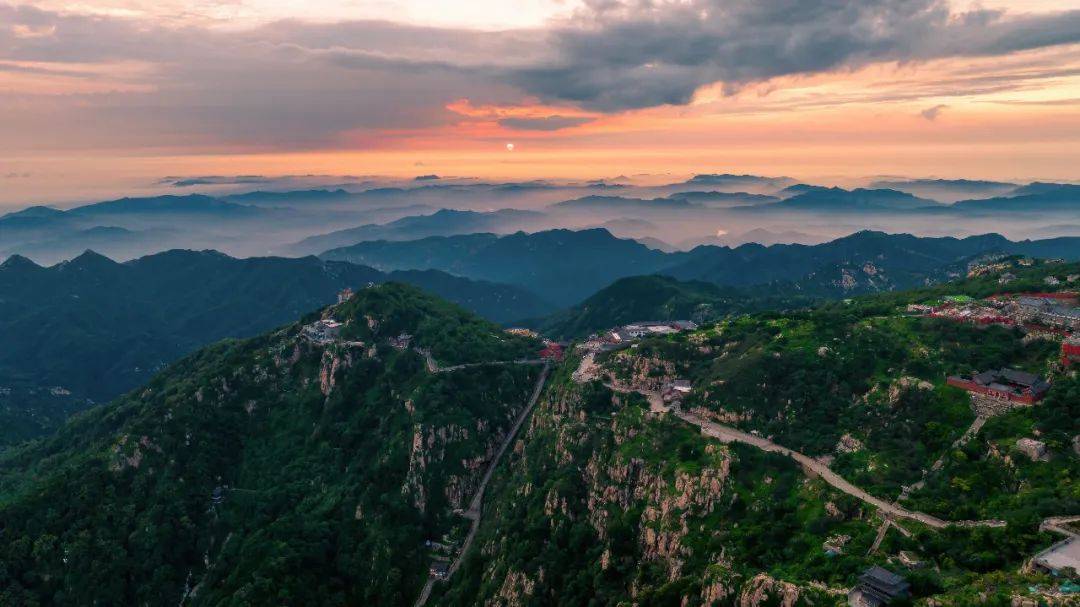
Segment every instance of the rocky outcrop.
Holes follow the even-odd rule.
[[[738,607],[760,607],[766,605],[776,605],[780,607],[795,607],[798,603],[800,596],[800,588],[793,584],[777,580],[763,573],[757,575],[745,585],[739,597]]]
[[[518,607],[528,604],[528,599],[535,593],[535,582],[523,572],[512,571],[507,573],[496,596],[485,603],[489,607]]]

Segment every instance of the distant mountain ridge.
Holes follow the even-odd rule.
[[[849,212],[856,211],[908,211],[942,206],[938,202],[891,189],[868,189],[860,188],[849,190],[837,187],[829,188],[813,186],[798,189],[787,188],[784,192],[795,195],[771,204],[758,204],[751,206],[735,207],[740,210],[758,212],[799,211]]]
[[[438,269],[454,274],[528,287],[563,306],[573,305],[617,279],[635,275],[659,273],[683,280],[699,280],[725,286],[745,286],[782,282],[798,283],[805,290],[824,295],[904,288],[944,280],[963,271],[963,262],[975,256],[996,252],[1080,259],[1080,237],[1014,242],[995,234],[962,238],[923,238],[910,235],[865,231],[818,245],[781,244],[770,246],[747,244],[733,248],[705,245],[686,252],[664,253],[633,241],[620,239],[601,229],[579,231],[561,230],[503,236],[478,234],[395,242],[367,242],[325,252],[322,258],[346,260],[388,270],[409,268]]]
[[[1080,213],[1080,185],[1035,183],[1016,189],[1011,196],[982,199],[958,201],[949,208],[956,210],[983,213],[1023,213],[1073,211]]]
[[[730,313],[743,313],[769,308],[782,308],[807,305],[816,300],[786,288],[772,291],[733,288],[700,281],[681,281],[664,275],[648,275],[623,278],[602,289],[580,303],[534,323],[545,335],[562,338],[580,338],[595,332],[641,320],[691,320],[698,323],[712,321]]]
[[[511,232],[530,222],[541,220],[545,216],[541,212],[513,209],[503,209],[485,212],[465,210],[442,209],[430,214],[408,216],[385,224],[370,224],[305,238],[288,249],[296,254],[316,254],[326,250],[363,241],[382,240],[413,240],[418,238],[480,232]]]

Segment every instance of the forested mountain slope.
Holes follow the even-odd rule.
[[[862,298],[795,313],[763,313],[737,317],[690,333],[646,339],[635,345],[596,355],[592,366],[577,353],[554,375],[520,446],[493,483],[477,545],[454,579],[437,589],[434,605],[610,605],[691,606],[838,605],[867,566],[880,565],[907,578],[917,605],[1067,605],[1065,577],[1055,578],[1023,569],[1026,561],[1062,537],[1039,529],[1046,517],[1080,514],[1080,377],[1059,365],[1060,336],[1025,337],[1021,330],[913,315],[906,307],[955,294],[981,298],[995,293],[1069,289],[1065,282],[1051,286],[1044,279],[1080,274],[1078,265],[1050,264],[1017,271],[1021,277],[1002,285],[997,273],[935,288]],[[983,414],[961,390],[945,384],[946,375],[1007,366],[1044,375],[1052,382],[1047,398],[1037,404]],[[940,525],[886,516],[867,499],[824,481],[822,475],[793,461],[792,449],[888,504],[898,503]],[[704,435],[689,420],[742,432],[747,439],[726,443]],[[676,379],[687,379],[693,387],[678,406],[660,397],[665,385]],[[1029,455],[1023,439],[1041,441],[1046,457]],[[980,429],[972,424],[978,414],[990,417]],[[759,444],[780,445],[780,452],[765,452]]]
[[[463,310],[400,284],[365,289],[351,300],[323,313],[344,323],[341,340],[321,345],[301,336],[300,323],[249,340],[221,342],[180,361],[136,392],[75,417],[54,436],[0,454],[0,605],[150,605],[408,605],[414,599],[427,573],[426,540],[456,534],[459,520],[451,512],[466,505],[481,477],[483,465],[532,391],[539,367],[526,365],[476,366],[449,373],[429,373],[419,349],[430,351],[441,364],[517,359],[535,353],[535,341],[508,335]],[[408,349],[392,348],[389,339],[404,332],[413,336]]]
[[[248,337],[286,323],[335,300],[339,290],[392,280],[414,284],[491,319],[504,322],[549,313],[553,307],[525,289],[452,276],[438,271],[384,273],[365,266],[307,258],[233,258],[216,252],[173,250],[120,264],[91,252],[52,267],[41,267],[22,257],[12,257],[0,265],[0,389],[0,445],[48,431],[70,411],[86,406],[86,400],[105,401],[146,381],[167,364],[197,348],[226,337]]]
[[[681,281],[663,275],[650,275],[624,278],[601,290],[577,305],[549,316],[537,323],[545,335],[563,338],[580,338],[595,332],[634,322],[646,320],[690,320],[700,323],[716,320],[728,314],[742,313],[764,309],[787,308],[808,305],[817,300],[800,294],[789,284],[774,287],[750,288],[723,287],[700,281]]]

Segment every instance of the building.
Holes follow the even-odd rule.
[[[688,320],[675,320],[673,321],[645,321],[628,324],[611,331],[610,336],[612,340],[618,343],[633,340],[652,335],[664,335],[696,330],[699,324]]]
[[[564,349],[562,345],[554,342],[546,342],[544,348],[539,353],[540,358],[557,362],[563,360],[564,356]]]
[[[320,320],[305,326],[302,331],[305,336],[313,342],[322,344],[332,342],[339,338],[343,324],[333,319]]]
[[[1013,313],[1023,322],[1041,325],[1049,327],[1075,331],[1080,330],[1080,307],[1075,306],[1077,295],[1073,293],[1046,293],[1026,295],[1019,297],[1015,300]]]
[[[1047,381],[1037,375],[1011,369],[1001,369],[982,372],[969,377],[965,376],[950,376],[946,379],[948,384],[965,390],[973,394],[978,394],[1001,400],[1030,405],[1040,401],[1049,389],[1050,385]]]
[[[448,579],[449,575],[449,563],[445,561],[433,561],[429,567],[429,575],[434,578],[440,580]]]
[[[872,566],[863,573],[858,579],[858,584],[848,593],[848,604],[852,607],[879,607],[885,605],[897,598],[907,598],[910,586],[904,578],[889,571],[879,566]]]
[[[505,333],[512,335],[521,336],[519,337],[537,338],[538,334],[534,331],[526,328],[509,328],[505,329]]]
[[[1080,536],[1072,536],[1057,543],[1037,554],[1031,561],[1031,569],[1056,576],[1075,576],[1080,570]]]
[[[402,333],[395,337],[390,337],[388,341],[391,346],[396,349],[403,350],[407,349],[411,342],[412,336],[406,333]]]
[[[351,299],[354,294],[353,290],[347,286],[339,292],[337,296],[337,303],[341,304]]]
[[[1075,364],[1080,364],[1080,335],[1074,335],[1065,339],[1062,344],[1061,355],[1062,366],[1069,367]]]
[[[672,389],[677,392],[680,392],[685,394],[690,392],[692,388],[691,382],[689,380],[681,379],[675,379],[672,384]]]

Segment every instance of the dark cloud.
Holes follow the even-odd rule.
[[[593,119],[589,117],[559,116],[547,116],[549,117],[527,118],[521,117],[509,118],[505,118],[498,121],[499,125],[508,128],[518,130],[547,131],[554,131],[579,126],[592,121]]]
[[[551,44],[557,55],[542,63],[513,71],[506,76],[517,85],[547,100],[571,101],[589,108],[607,111],[687,103],[701,86],[721,82],[729,90],[775,77],[857,67],[873,62],[922,60],[956,56],[994,55],[1080,41],[1080,11],[1013,18],[996,11],[978,11],[957,16],[950,13],[946,0],[691,0],[683,2],[636,0],[624,2],[605,1],[592,3],[592,11],[579,21],[585,24],[553,32]]]
[[[943,104],[939,104],[920,111],[920,116],[929,121],[935,121],[945,109],[946,109],[950,106]]]
[[[524,103],[534,98],[606,112],[688,102],[701,86],[720,82],[729,90],[774,77],[856,67],[878,61],[913,61],[956,56],[995,55],[1080,41],[1080,11],[1012,17],[992,10],[953,15],[944,0],[589,0],[579,16],[548,29],[490,32],[367,21],[322,24],[287,20],[239,31],[190,26],[172,27],[150,22],[0,4],[0,71],[44,73],[53,62],[68,75],[82,75],[67,64],[87,64],[89,73],[109,72],[103,65],[116,62],[144,63],[148,69],[119,76],[121,86],[107,92],[32,98],[17,91],[0,92],[0,112],[6,119],[2,145],[28,151],[46,146],[97,147],[224,148],[243,150],[366,147],[379,144],[384,130],[414,131],[460,120],[445,105],[463,97],[478,105]],[[554,130],[583,124],[587,119],[571,116],[504,118],[500,124],[513,129]],[[64,138],[40,136],[62,131]]]

